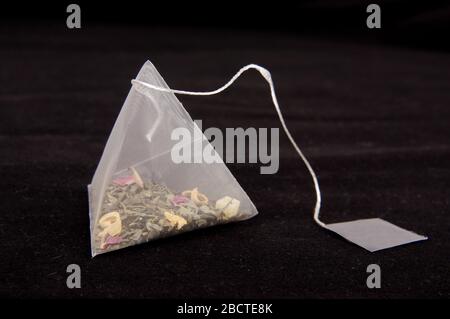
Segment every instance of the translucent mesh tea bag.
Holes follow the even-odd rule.
[[[135,82],[132,87],[113,128],[89,189],[90,216],[91,222],[91,252],[95,255],[200,228],[247,219],[257,214],[255,206],[225,165],[221,160],[211,163],[175,163],[171,157],[171,151],[180,141],[170,137],[175,128],[192,132],[190,144],[202,145],[202,149],[214,150],[211,145],[173,93],[153,90]],[[168,88],[166,84],[154,66],[148,61],[139,72],[136,80],[162,88]]]
[[[214,149],[183,107],[174,94],[211,95],[219,93],[226,89],[244,72],[251,69],[257,70],[269,84],[272,101],[283,129],[311,176],[316,196],[313,218],[318,225],[371,252],[428,239],[428,238],[399,227],[379,218],[371,218],[330,224],[326,224],[319,219],[321,204],[321,194],[317,175],[288,130],[279,106],[270,72],[260,66],[251,64],[242,68],[221,88],[208,92],[193,92],[170,89],[151,63],[147,61],[139,73],[117,119],[91,184],[88,188],[91,225],[91,244],[93,256],[102,253],[200,228],[251,218],[258,213],[254,205],[221,160],[210,163],[205,161],[175,164],[171,153],[178,141],[170,138],[175,129],[183,129],[192,132],[193,139],[185,142],[193,146],[194,159],[198,152],[195,147],[200,141],[201,149],[214,154]]]

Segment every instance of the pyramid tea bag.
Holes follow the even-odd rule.
[[[113,128],[92,181],[88,188],[89,192],[91,231],[91,248],[93,256],[114,250],[204,227],[248,219],[256,215],[257,211],[252,202],[225,165],[221,160],[213,163],[173,163],[171,156],[172,147],[180,141],[171,140],[171,134],[174,129],[181,128],[191,131],[193,136],[200,136],[200,140],[193,140],[192,143],[202,142],[204,147],[213,148],[173,93],[153,90],[135,82],[131,89]],[[152,63],[146,62],[140,71],[136,80],[163,88],[168,87]]]
[[[319,218],[321,195],[317,176],[287,128],[276,97],[274,85],[269,71],[257,65],[251,64],[242,68],[221,88],[208,92],[193,92],[170,89],[150,62],[146,62],[139,73],[117,119],[91,183],[88,187],[91,225],[91,244],[93,256],[102,253],[204,227],[248,219],[258,214],[254,205],[221,160],[211,163],[176,164],[171,158],[171,150],[175,142],[170,138],[174,128],[184,128],[194,132],[193,136],[200,136],[193,143],[201,142],[213,153],[214,149],[183,107],[174,94],[209,95],[220,93],[231,85],[241,74],[250,69],[256,69],[269,84],[272,100],[283,129],[294,148],[306,166],[312,178],[316,194],[316,204],[314,210],[314,219],[318,225],[339,235],[371,252],[428,239],[378,218],[373,218],[330,224],[323,223]]]

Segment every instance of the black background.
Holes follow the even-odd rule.
[[[450,149],[449,140],[450,65],[449,48],[450,6],[443,1],[427,3],[404,1],[378,1],[382,9],[382,30],[369,30],[365,25],[367,1],[323,1],[260,3],[225,2],[157,3],[130,1],[123,3],[82,1],[82,30],[68,30],[65,25],[67,3],[3,3],[0,12],[0,159],[2,204],[0,214],[0,292],[2,296],[19,297],[314,298],[428,298],[449,297],[449,196],[448,189]],[[152,60],[171,87],[192,90],[212,90],[223,84],[239,67],[256,62],[271,70],[288,125],[317,172],[323,191],[323,221],[334,222],[377,216],[430,237],[428,241],[371,254],[319,228],[312,220],[314,194],[310,177],[285,137],[281,134],[280,171],[275,175],[260,175],[256,165],[228,165],[261,213],[257,217],[242,223],[211,228],[118,251],[91,259],[89,253],[89,226],[86,186],[91,180],[109,134],[130,86],[130,82],[146,59]],[[244,76],[231,90],[214,97],[179,97],[194,119],[202,119],[205,127],[280,127],[264,82],[254,73]],[[374,262],[382,267],[382,289],[371,290],[366,287],[366,267]],[[69,290],[65,286],[67,264],[80,264],[83,289]]]
[[[84,27],[104,25],[148,27],[194,27],[198,29],[224,29],[238,31],[246,30],[261,31],[277,31],[297,36],[311,35],[337,39],[350,39],[356,42],[371,42],[437,50],[448,50],[450,46],[448,35],[450,31],[450,4],[446,0],[428,1],[381,0],[376,2],[355,0],[279,1],[272,3],[266,3],[251,1],[239,1],[231,0],[226,2],[214,3],[210,1],[131,1],[124,3],[115,3],[111,1],[99,0],[101,1],[76,1],[82,8],[82,19]],[[0,11],[1,25],[22,25],[33,26],[45,24],[56,27],[67,18],[66,7],[71,2],[33,1],[3,3]],[[382,29],[369,30],[366,25],[366,8],[371,2],[382,6]]]

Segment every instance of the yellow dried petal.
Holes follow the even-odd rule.
[[[101,217],[99,221],[99,223],[100,227],[104,230],[98,235],[102,236],[106,234],[108,234],[111,236],[115,236],[121,233],[122,229],[122,225],[120,215],[118,212],[114,211],[106,214]]]
[[[236,216],[239,210],[240,205],[240,201],[236,199],[233,199],[227,206],[223,211],[226,218],[228,219],[232,218]]]
[[[198,191],[198,188],[194,188],[192,191],[191,196],[192,201],[197,205],[200,206],[205,205],[208,203],[208,199],[206,195],[203,194]]]
[[[226,220],[236,216],[239,210],[240,205],[240,201],[229,196],[226,196],[216,201],[215,208],[222,211],[223,215]]]
[[[185,225],[187,224],[187,221],[182,217],[172,213],[168,211],[167,210],[164,214],[165,218],[168,220],[171,225],[175,227],[179,230],[180,229]]]
[[[208,202],[209,201],[207,196],[199,192],[197,187],[193,189],[185,191],[182,192],[182,196],[189,197],[195,204],[199,206],[206,205]]]
[[[226,196],[216,201],[215,208],[219,210],[223,210],[232,200],[232,198],[230,196]]]

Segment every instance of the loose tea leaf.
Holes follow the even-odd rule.
[[[240,201],[229,196],[224,196],[216,201],[212,201],[196,187],[191,190],[186,190],[180,193],[173,191],[166,186],[141,177],[135,168],[130,168],[130,175],[115,177],[106,190],[100,216],[95,226],[95,245],[97,252],[104,252],[118,249],[196,229],[241,219],[247,214],[240,211]]]

